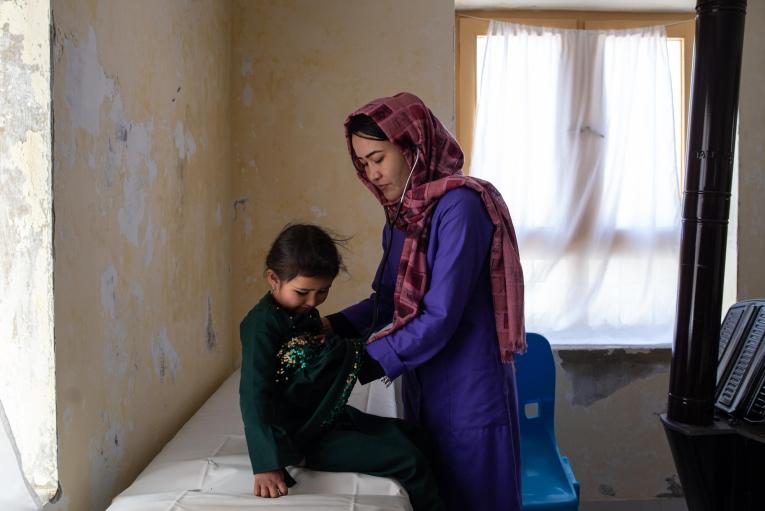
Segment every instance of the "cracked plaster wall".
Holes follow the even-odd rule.
[[[55,263],[56,358],[62,499],[48,508],[74,511],[101,510],[128,484],[232,370],[234,359],[230,312],[231,215],[224,214],[231,204],[229,110],[230,2],[208,0],[196,2],[178,0],[113,2],[105,0],[63,0],[52,3],[55,32],[53,59]]]
[[[561,452],[569,458],[581,487],[582,501],[638,501],[679,498],[683,495],[659,415],[666,412],[666,399],[669,381],[670,349],[567,349],[555,350],[557,384],[556,389],[556,433]]]
[[[54,338],[52,259],[53,218],[51,206],[50,35],[50,2],[39,0],[1,0],[0,5],[0,241],[0,361],[9,362],[0,369],[0,402],[6,414],[27,482],[43,500],[55,494],[57,484],[55,407]],[[0,498],[0,508],[9,490],[4,490]],[[0,423],[0,434],[5,435],[4,425]]]

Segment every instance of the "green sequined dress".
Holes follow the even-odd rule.
[[[243,320],[240,327],[242,343],[242,366],[240,386],[240,403],[251,462],[255,473],[278,469],[299,463],[305,455],[306,446],[318,435],[327,430],[345,406],[349,395],[356,381],[364,349],[363,340],[344,338],[331,334],[321,337],[322,325],[318,311],[300,315],[281,308],[269,293],[265,295]]]

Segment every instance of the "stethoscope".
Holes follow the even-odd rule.
[[[419,159],[419,148],[416,148],[416,154],[414,162],[410,170],[394,214],[391,219],[387,209],[385,209],[387,227],[384,242],[384,251],[382,260],[378,269],[376,281],[374,286],[375,292],[373,303],[373,314],[370,329],[366,336],[367,337],[374,331],[379,317],[379,305],[380,287],[385,271],[392,246],[393,228],[400,215],[405,195],[408,189],[411,178]]]

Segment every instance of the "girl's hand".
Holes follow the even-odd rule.
[[[281,470],[276,470],[254,474],[254,496],[276,498],[287,495],[288,489]]]

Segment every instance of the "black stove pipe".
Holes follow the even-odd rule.
[[[735,136],[737,118],[746,0],[698,0],[689,121],[687,161],[682,216],[682,228],[677,309],[667,414],[669,421],[695,426],[711,425],[713,418],[727,229],[730,204]]]
[[[727,229],[730,204],[735,136],[737,118],[746,0],[697,0],[696,33],[689,119],[687,165],[683,203],[677,311],[670,379],[667,414],[661,416],[689,511],[752,511],[764,509],[759,491],[763,480],[762,459],[765,455],[764,443],[753,439],[727,423],[714,420],[714,405]]]

